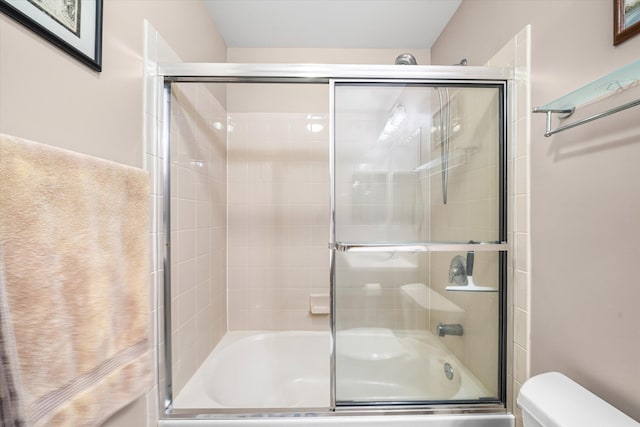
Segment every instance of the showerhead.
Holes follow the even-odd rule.
[[[415,58],[412,54],[407,53],[403,53],[398,56],[395,61],[396,66],[397,65],[417,65],[417,62]]]

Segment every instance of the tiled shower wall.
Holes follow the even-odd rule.
[[[329,155],[328,114],[322,113],[241,112],[229,114],[228,156],[228,267],[229,330],[328,330],[328,315],[311,315],[309,307],[310,294],[329,294],[329,175]]]
[[[204,84],[174,84],[172,88],[171,147],[172,262],[171,266],[172,286],[172,356],[174,393],[178,393],[227,330],[226,309],[226,180],[226,111]]]

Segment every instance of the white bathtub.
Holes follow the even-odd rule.
[[[288,331],[284,332],[229,332],[175,398],[173,404],[173,409],[232,408],[329,408],[329,367],[330,335],[324,332]],[[490,395],[476,378],[430,333],[411,331],[400,332],[383,329],[354,329],[339,332],[337,339],[337,396],[339,400],[357,400],[362,396],[384,400],[421,400],[470,399]],[[161,425],[176,427],[201,425],[234,426],[314,425],[318,426],[357,425],[411,426],[426,425],[436,427],[512,427],[514,418],[509,414],[484,415],[417,415],[369,416],[279,417],[249,418],[230,420],[162,420]],[[450,381],[443,372],[445,362],[453,366],[454,376]]]
[[[298,331],[286,332],[246,332],[228,332],[174,400],[173,408],[244,408],[327,407],[329,403],[329,357],[330,335],[325,332]]]

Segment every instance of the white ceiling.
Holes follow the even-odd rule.
[[[217,28],[229,48],[393,48],[403,48],[426,49],[432,46],[460,4],[462,0],[204,0],[211,13]]]

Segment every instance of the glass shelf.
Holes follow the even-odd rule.
[[[640,80],[640,60],[623,67],[578,89],[539,108],[547,110],[553,110],[570,109],[604,96],[609,95],[619,90],[624,89],[636,82]]]
[[[541,107],[534,108],[533,112],[538,113],[547,113],[547,118],[545,136],[550,136],[554,134],[635,106],[640,105],[640,99],[632,101],[611,109],[551,130],[551,114],[560,114],[559,118],[565,118],[570,116],[577,106],[585,104],[596,99],[605,97],[622,90],[626,89],[640,81],[640,61],[635,61],[562,97],[555,100]]]

